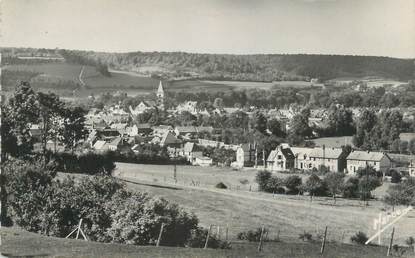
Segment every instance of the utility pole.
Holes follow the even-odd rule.
[[[393,243],[394,237],[395,228],[393,227],[391,235],[391,237],[387,252],[387,256],[390,256],[391,251]]]

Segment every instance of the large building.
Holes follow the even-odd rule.
[[[165,103],[165,95],[162,83],[160,80],[158,88],[156,95],[157,99],[157,106],[160,110],[164,110],[165,108],[164,101]]]
[[[367,166],[372,166],[375,170],[380,171],[384,173],[392,167],[392,161],[390,157],[385,153],[381,152],[359,151],[352,151],[347,158],[347,172],[350,174],[355,174],[359,168],[364,168]]]

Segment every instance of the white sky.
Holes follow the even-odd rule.
[[[246,54],[259,53],[298,53],[376,55],[411,58],[415,58],[415,0],[145,0],[1,0],[1,46],[61,48],[117,52],[136,51],[184,51],[189,52]]]

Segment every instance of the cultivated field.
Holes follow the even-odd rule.
[[[352,142],[353,137],[351,136],[345,136],[341,137],[323,137],[310,140],[314,142],[316,146],[322,147],[324,145],[329,148],[340,148],[341,146],[348,145],[354,146]]]
[[[360,230],[371,236],[375,231],[373,227],[373,221],[385,207],[381,201],[370,201],[369,207],[365,207],[361,201],[340,199],[335,206],[331,198],[317,198],[311,203],[308,196],[275,195],[257,192],[254,181],[255,171],[233,171],[224,169],[177,166],[177,184],[173,179],[173,166],[160,166],[129,164],[118,163],[115,175],[126,180],[128,187],[133,190],[149,192],[150,194],[163,197],[180,205],[193,212],[199,217],[201,224],[207,227],[212,224],[219,226],[223,229],[229,227],[229,235],[235,239],[237,233],[264,225],[271,230],[270,237],[276,237],[279,231],[280,237],[288,241],[298,241],[298,235],[306,231],[311,233],[315,236],[321,235],[325,226],[329,226],[329,239],[339,242],[349,242],[350,237]],[[415,234],[415,211],[411,211],[408,215],[397,224],[395,237],[398,243],[403,244],[406,238]],[[217,182],[223,182],[230,185],[231,189],[224,190],[213,188]],[[387,243],[391,230],[387,230],[383,236],[383,244]],[[249,184],[241,184],[240,179],[247,179]],[[248,191],[251,184],[252,191]]]

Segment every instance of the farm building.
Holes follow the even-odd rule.
[[[323,166],[325,166],[328,170],[329,171],[335,172],[342,171],[346,168],[346,156],[341,148],[329,148],[323,147],[321,148],[315,148],[310,152],[309,156],[311,160],[312,167],[317,169]]]
[[[159,143],[161,147],[162,146],[166,146],[171,147],[180,148],[181,144],[182,144],[181,140],[177,139],[174,135],[174,134],[170,132],[166,132],[161,138]]]
[[[294,168],[304,170],[308,169],[312,169],[312,164],[310,156],[313,150],[313,148],[299,147],[291,147],[291,151],[292,151],[295,157],[295,159]]]
[[[274,150],[269,154],[267,161],[267,167],[272,171],[284,171],[289,170],[294,168],[295,158],[295,157],[288,144],[281,144]]]
[[[367,166],[371,166],[376,170],[385,173],[388,169],[392,167],[392,161],[390,157],[385,153],[381,152],[359,151],[352,151],[347,158],[347,172],[350,174],[355,174],[359,168],[364,168]]]
[[[210,157],[200,156],[202,155],[197,155],[194,157],[194,161],[191,163],[194,165],[205,166],[203,167],[207,166],[211,166],[213,161],[212,160]]]
[[[199,152],[197,146],[195,143],[191,142],[187,142],[184,144],[183,151],[183,156],[186,157],[187,160],[193,163],[194,162],[196,157],[198,156],[202,156],[202,152],[200,150]]]

